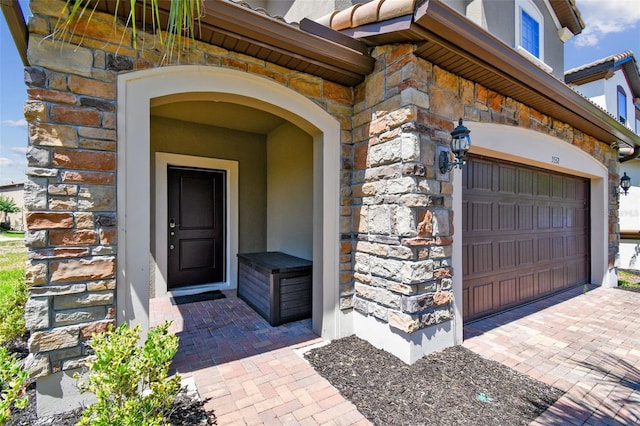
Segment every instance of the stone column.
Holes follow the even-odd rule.
[[[452,187],[447,177],[436,176],[436,145],[449,143],[452,121],[439,116],[431,107],[430,90],[434,87],[432,65],[413,55],[413,44],[377,47],[373,52],[377,62],[376,69],[355,92],[360,94],[354,113],[353,231],[357,236],[354,267],[355,294],[352,302],[356,312],[355,333],[410,363],[425,354],[452,344],[450,321],[453,315],[453,299],[450,260],[453,234],[451,204]]]

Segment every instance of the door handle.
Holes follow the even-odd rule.
[[[170,218],[169,222],[169,226],[170,228],[174,228],[180,225],[177,225],[175,220],[174,218]]]

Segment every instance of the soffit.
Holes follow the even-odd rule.
[[[372,46],[393,43],[414,43],[418,46],[414,54],[444,69],[480,84],[505,96],[512,98],[556,119],[566,122],[574,127],[607,143],[622,141],[631,146],[640,146],[640,137],[624,126],[599,107],[577,93],[563,82],[539,68],[516,51],[439,0],[427,0],[418,4],[413,14],[407,14],[386,20],[343,29],[341,33],[360,39]]]
[[[200,30],[195,38],[200,41],[273,63],[283,67],[317,76],[347,86],[352,86],[364,80],[365,76],[373,69],[374,60],[360,49],[347,46],[335,40],[330,40],[305,31],[293,25],[242,5],[227,0],[204,0],[203,8],[204,14],[200,22]],[[127,17],[130,9],[129,2],[97,1],[97,10],[111,14],[116,13],[123,18]],[[170,1],[160,1],[159,6],[161,24],[164,28],[169,17]],[[143,9],[138,1],[136,16],[141,18]],[[351,43],[359,43],[353,39]]]
[[[583,23],[580,13],[575,3],[575,0],[549,0],[550,3],[562,27],[567,27],[575,35],[580,34],[585,27],[584,21]]]

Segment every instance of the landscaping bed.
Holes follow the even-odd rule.
[[[28,406],[23,410],[12,410],[12,415],[6,426],[43,426],[47,425],[56,426],[71,426],[76,424],[82,413],[82,408],[43,418],[38,418],[37,413],[35,381],[31,381],[27,386]],[[211,425],[217,425],[215,414],[211,411],[207,412],[204,407],[205,402],[182,390],[175,399],[169,419],[169,424],[174,426]],[[2,344],[20,360],[27,356],[27,339],[25,335],[23,338],[13,339]]]
[[[454,347],[426,356],[409,367],[393,355],[378,349],[361,339],[352,336],[331,342],[326,346],[309,351],[305,356],[312,366],[358,408],[361,413],[376,425],[403,425],[418,424],[441,425],[501,425],[528,425],[540,415],[561,396],[563,392],[494,361],[488,360],[461,346]]]
[[[619,288],[625,290],[631,291],[640,292],[640,270],[626,269],[619,269],[618,272],[619,283]]]
[[[26,259],[26,249],[22,240],[5,240],[0,242],[0,315],[4,321],[0,325],[0,344],[18,360],[22,360],[28,356],[27,343],[29,336],[24,327],[24,303],[26,299],[26,287],[24,283],[24,263]],[[28,399],[26,409],[12,409],[11,417],[5,424],[19,426],[33,425],[38,426],[51,425],[60,426],[75,425],[81,416],[82,410],[78,409],[50,417],[37,419],[37,412],[35,382],[29,381],[26,388]],[[182,390],[174,400],[168,423],[175,426],[209,425],[216,424],[215,415],[211,412],[207,412],[204,408],[204,402]],[[6,237],[8,233],[2,233]]]

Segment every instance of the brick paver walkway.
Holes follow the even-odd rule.
[[[616,289],[596,288],[584,293],[583,288],[577,288],[536,303],[465,326],[465,339],[464,346],[488,358],[495,360],[567,392],[534,423],[538,425],[605,425],[616,424],[631,425],[640,424],[640,294]]]
[[[297,353],[296,349],[321,342],[320,338],[312,332],[310,319],[273,327],[235,296],[235,291],[226,291],[224,299],[173,306],[168,298],[151,299],[150,316],[151,326],[173,319],[172,329],[180,338],[180,346],[172,367],[185,377],[193,376],[201,397],[206,400],[205,409],[214,409],[219,425],[318,425],[370,425],[350,402],[346,400]]]

